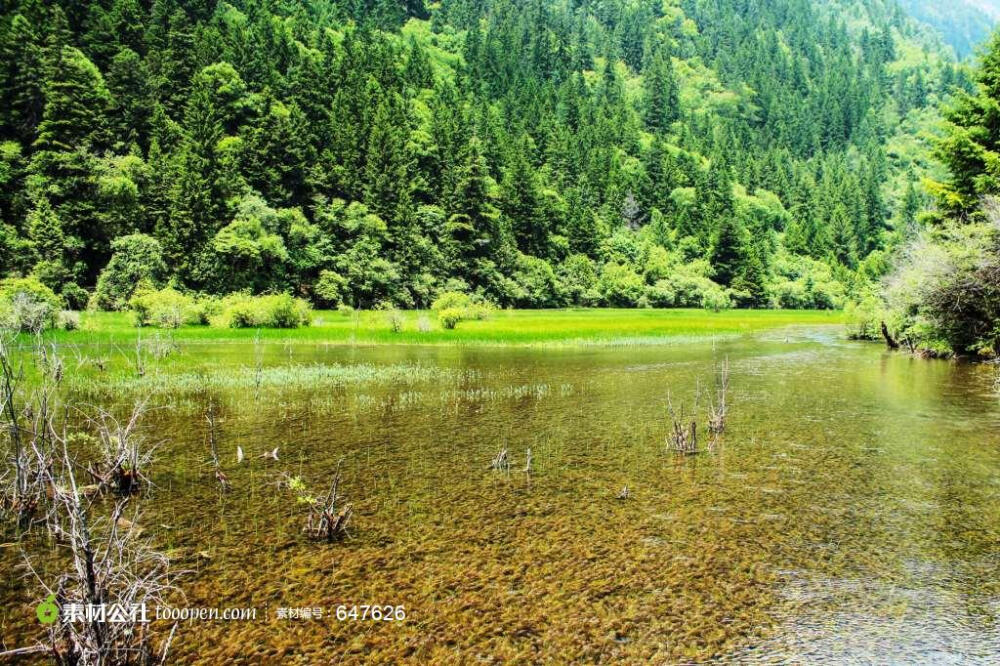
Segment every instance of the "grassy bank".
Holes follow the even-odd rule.
[[[259,331],[261,340],[332,344],[489,344],[504,345],[652,343],[687,337],[738,335],[798,325],[835,325],[844,323],[842,312],[812,311],[735,310],[716,313],[699,310],[630,310],[589,309],[585,310],[542,310],[498,311],[485,321],[464,321],[454,330],[442,330],[431,312],[401,312],[401,329],[394,332],[388,313],[370,311],[347,313],[324,311],[316,312],[311,326],[293,330],[263,329]],[[82,313],[80,330],[50,333],[54,341],[80,344],[95,343],[130,344],[140,334],[128,313]],[[168,333],[177,341],[200,342],[251,341],[259,332],[246,329],[220,329],[198,326],[186,326]],[[169,332],[150,328],[140,330],[142,336],[164,335]]]

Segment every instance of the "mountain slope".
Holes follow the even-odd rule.
[[[110,270],[137,267],[115,281],[147,279],[212,293],[235,289],[295,292],[323,304],[426,306],[441,290],[468,290],[501,304],[520,306],[598,305],[835,307],[858,283],[878,272],[883,252],[914,219],[922,201],[917,183],[929,167],[921,137],[935,106],[957,86],[970,86],[961,69],[889,0],[775,0],[768,2],[662,0],[446,0],[436,5],[379,0],[344,5],[324,0],[172,0],[39,3],[10,2],[1,22],[3,118],[0,268],[7,274],[31,273],[78,305],[95,286],[102,306],[124,306],[102,292]],[[168,259],[165,274],[144,267],[152,247]]]
[[[933,0],[900,0],[901,5],[915,18],[937,29],[954,49],[960,58],[965,58],[973,54],[977,46],[983,43],[1000,21],[1000,0],[954,0],[944,3]]]

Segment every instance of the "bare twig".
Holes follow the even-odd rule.
[[[340,459],[331,483],[330,490],[325,497],[313,502],[310,507],[310,514],[307,522],[306,531],[316,538],[332,542],[349,535],[347,528],[353,513],[353,508],[351,504],[343,504],[338,507],[339,502],[342,498],[338,493],[339,486],[341,481],[341,467],[344,459]]]

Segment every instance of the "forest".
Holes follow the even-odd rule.
[[[927,149],[939,103],[974,87],[974,79],[930,30],[912,21],[893,1],[869,0],[742,2],[445,0],[441,3],[308,0],[108,0],[97,2],[5,1],[0,34],[4,70],[0,74],[0,272],[50,289],[69,308],[124,309],[137,290],[169,286],[188,293],[290,294],[321,306],[425,308],[442,292],[464,292],[502,307],[534,308],[559,306],[840,308],[888,270],[887,255],[916,224],[929,199],[921,182],[938,171]]]

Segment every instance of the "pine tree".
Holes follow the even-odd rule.
[[[743,269],[747,254],[745,235],[746,231],[734,216],[726,216],[721,219],[713,240],[709,255],[710,262],[713,268],[715,281],[724,286],[730,286]]]
[[[35,149],[42,151],[50,150],[67,151],[82,147],[102,148],[105,143],[105,118],[113,102],[99,70],[76,48],[64,47],[53,63],[44,88],[45,106]]]
[[[395,94],[383,99],[376,110],[366,147],[364,180],[365,184],[364,202],[374,211],[388,221],[405,218],[410,212],[411,202],[410,186],[413,161],[408,145],[408,132],[409,123],[402,98]]]
[[[3,57],[3,91],[0,121],[7,130],[5,134],[19,138],[24,143],[33,142],[36,136],[36,128],[41,121],[45,100],[43,89],[44,81],[44,49],[38,34],[27,18],[21,14],[14,14],[0,44]]]
[[[526,254],[541,257],[549,256],[549,231],[540,188],[536,172],[531,163],[532,146],[530,138],[526,135],[511,147],[501,186],[502,210],[512,229],[519,249]]]
[[[646,126],[650,131],[656,133],[666,131],[680,116],[679,89],[670,57],[658,51],[651,64],[644,72],[645,106],[644,115]]]

